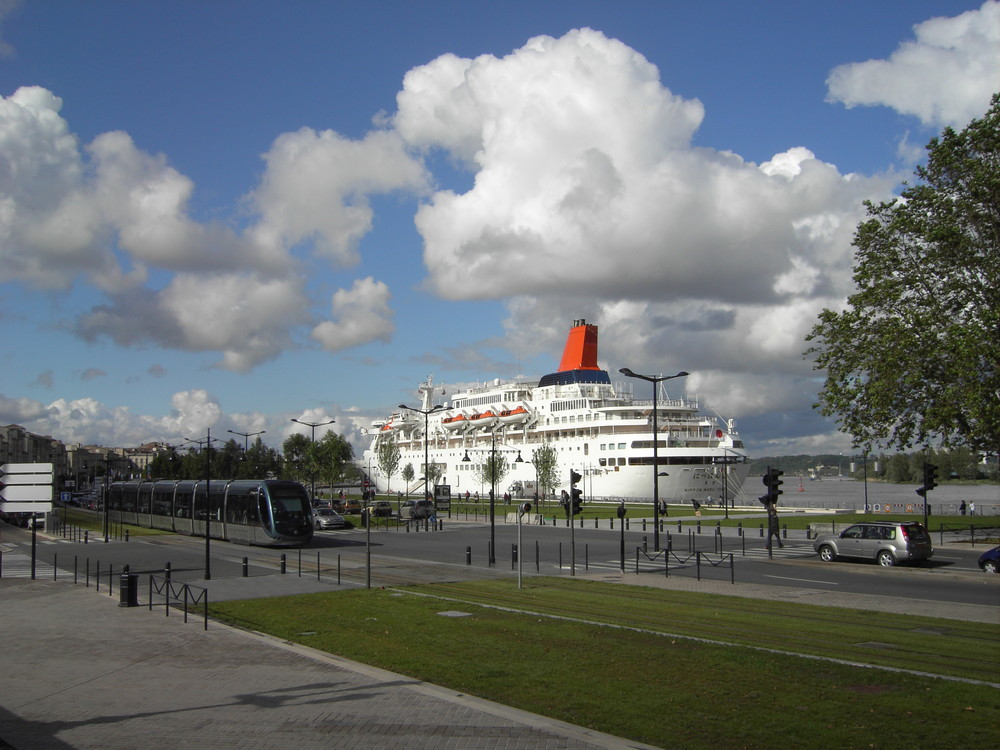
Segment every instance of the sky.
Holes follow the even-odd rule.
[[[416,386],[430,375],[446,395],[495,378],[537,378],[556,369],[572,321],[582,318],[600,327],[599,363],[618,381],[621,367],[652,375],[690,372],[667,389],[734,423],[753,456],[851,452],[851,439],[813,409],[823,377],[805,356],[806,337],[824,308],[840,309],[852,292],[853,236],[867,201],[889,200],[912,175],[930,139],[984,114],[1000,84],[1000,1],[842,0],[835,2],[704,0],[433,2],[0,0],[0,421],[70,443],[123,447],[256,432],[272,448],[310,421],[348,437],[360,455],[369,423],[402,403],[419,404]]]

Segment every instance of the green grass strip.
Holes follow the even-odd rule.
[[[999,683],[1000,626],[583,581],[540,578],[519,589],[510,581],[419,585],[397,591],[362,590],[213,604],[212,615],[229,622],[453,689],[598,730],[663,747],[708,748],[838,747],[879,748],[897,744],[900,730],[915,747],[985,746],[993,742],[1000,719],[1000,688],[927,677],[924,672]],[[915,673],[887,671],[794,656],[790,652],[905,670]],[[469,613],[464,617],[440,616],[449,609]],[[604,627],[580,620],[623,626],[637,630]]]

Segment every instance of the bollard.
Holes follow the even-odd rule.
[[[738,536],[741,537],[743,536],[743,531],[742,522],[740,521],[737,526]]]
[[[167,580],[171,580],[171,562],[166,562],[164,568],[164,576]]]
[[[806,539],[809,540],[812,538],[811,533],[811,525],[807,525],[806,528]]]
[[[286,574],[286,554],[282,553],[280,559],[280,574]]]
[[[248,557],[244,556],[242,559],[242,577],[248,577],[248,567],[249,569],[248,561]]]
[[[472,557],[471,546],[467,546],[466,549],[466,565],[471,565]]]
[[[124,538],[125,542],[128,542],[129,540],[129,533],[130,533],[128,529],[126,529]]]
[[[696,521],[696,526],[697,534],[701,535],[701,520]]]
[[[89,530],[85,530],[84,533],[84,544],[88,544],[89,542]]]
[[[512,544],[512,569],[514,569],[518,561],[518,553],[519,553],[517,544]]]
[[[643,552],[647,552],[648,550],[648,538],[645,536],[643,536],[642,541],[642,546]],[[645,526],[645,522],[643,525]]]
[[[762,539],[764,535],[764,531],[763,524],[759,524],[759,535]]]

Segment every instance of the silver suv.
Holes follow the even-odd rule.
[[[915,522],[887,522],[871,521],[852,525],[839,534],[820,536],[814,542],[814,549],[823,561],[829,562],[841,557],[858,558],[876,561],[881,566],[888,567],[904,561],[917,561],[929,558],[934,554],[930,536],[922,524]]]

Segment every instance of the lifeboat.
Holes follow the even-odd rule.
[[[503,424],[515,424],[523,422],[530,416],[530,412],[523,406],[519,406],[513,409],[499,411],[498,420]]]
[[[441,423],[446,430],[455,430],[463,428],[468,425],[468,420],[465,414],[460,414],[442,419]]]
[[[498,415],[491,410],[470,416],[469,418],[469,422],[474,429],[483,428],[487,428],[495,424],[498,420]]]

